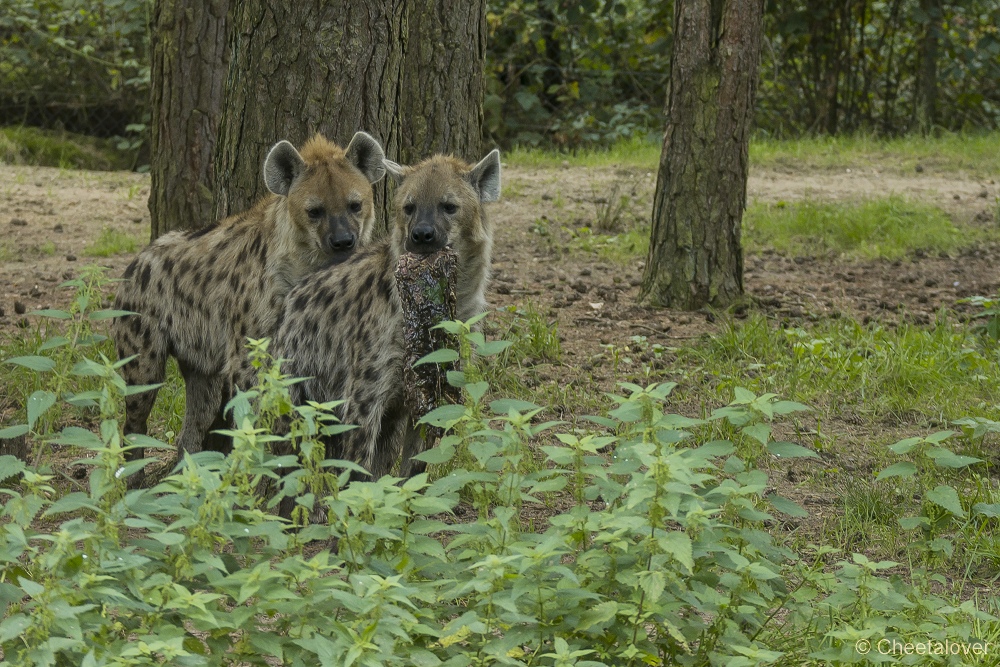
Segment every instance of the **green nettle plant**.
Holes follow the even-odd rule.
[[[507,343],[488,342],[466,322],[441,325],[458,337],[457,352],[437,353],[428,360],[463,362],[448,378],[464,392],[462,404],[441,406],[421,421],[446,430],[439,446],[420,455],[431,467],[430,475],[349,482],[352,464],[324,459],[321,437],[345,429],[330,414],[336,404],[293,406],[288,397],[289,379],[266,353],[266,341],[250,341],[260,385],[231,401],[233,452],[188,454],[155,488],[128,491],[125,480],[146,462],[124,463],[129,447],[167,447],[149,437],[122,434],[119,418],[126,388],[117,372],[120,362],[81,356],[89,348],[67,343],[76,356],[69,373],[95,383],[83,396],[65,382],[28,413],[32,425],[60,401],[86,410],[95,427],[43,432],[28,424],[16,428],[49,446],[72,447],[91,471],[84,487],[66,492],[47,468],[1,456],[0,601],[5,611],[0,627],[1,666],[276,665],[492,665],[553,666],[644,665],[735,666],[867,663],[869,658],[854,650],[860,638],[967,640],[998,620],[969,602],[956,606],[930,592],[929,584],[902,579],[894,563],[876,563],[856,554],[834,565],[831,548],[808,548],[801,557],[770,534],[775,512],[802,516],[799,506],[770,492],[767,474],[748,461],[769,456],[804,456],[810,451],[771,440],[771,421],[804,407],[743,390],[708,420],[693,420],[666,411],[673,384],[623,385],[609,414],[589,418],[593,428],[568,430],[562,422],[537,422],[541,407],[522,401],[488,400],[479,359],[501,352]],[[715,428],[711,422],[727,423],[742,443],[703,437]],[[291,521],[280,518],[273,510],[287,496],[297,500]],[[969,664],[952,655],[933,664]]]

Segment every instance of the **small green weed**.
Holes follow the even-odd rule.
[[[110,227],[104,227],[95,242],[85,247],[83,254],[87,256],[98,257],[107,257],[119,254],[135,253],[139,246],[139,240],[130,235]]]

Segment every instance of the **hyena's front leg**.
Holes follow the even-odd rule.
[[[214,428],[225,428],[228,424],[221,414],[228,397],[229,383],[223,374],[206,374],[183,366],[181,370],[185,381],[186,403],[184,418],[181,430],[176,441],[179,459],[184,451],[194,454],[208,448],[217,451],[223,451],[227,448],[218,444],[220,438],[226,437],[209,433]]]

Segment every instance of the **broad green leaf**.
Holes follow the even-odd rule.
[[[5,363],[9,363],[21,366],[39,372],[47,372],[53,370],[56,365],[54,361],[48,357],[38,356],[21,356],[6,360]]]
[[[768,424],[759,423],[747,426],[741,429],[744,434],[756,440],[763,445],[767,445],[770,439],[771,433],[771,428]]]
[[[959,517],[965,517],[966,513],[957,492],[953,487],[945,485],[940,485],[925,494],[927,500]]]
[[[41,415],[55,404],[56,400],[56,395],[48,391],[39,390],[32,393],[27,402],[27,419],[29,428],[33,428]]]
[[[479,382],[466,384],[464,389],[468,392],[474,403],[479,403],[489,388],[488,382],[482,381]]]
[[[1000,517],[1000,503],[989,504],[985,503],[978,503],[973,506],[973,512],[978,515],[985,516],[989,518],[996,518]]]
[[[2,455],[0,458],[0,483],[10,478],[21,474],[26,468],[26,464],[19,459],[11,455]]]
[[[414,367],[429,363],[448,363],[457,361],[460,357],[457,351],[449,349],[441,349],[424,356],[413,364]]]
[[[937,465],[956,469],[965,467],[982,462],[982,459],[956,454],[947,449],[939,447],[934,447],[927,450],[928,457],[932,458]]]
[[[71,319],[72,315],[66,311],[55,309],[42,309],[38,310],[34,310],[27,314],[31,315],[56,319]]]
[[[893,477],[912,477],[917,471],[916,466],[910,462],[899,462],[888,467],[880,472],[876,478],[876,482]]]
[[[447,427],[449,423],[459,419],[466,414],[466,407],[463,405],[444,405],[433,410],[420,419],[418,423],[424,423],[440,427]]]
[[[44,351],[61,347],[68,345],[71,341],[67,338],[62,336],[55,336],[48,339],[39,347],[37,351]]]
[[[670,554],[690,571],[694,568],[693,553],[693,546],[690,538],[685,532],[673,531],[659,538],[658,543],[661,549],[666,553]]]
[[[484,343],[476,348],[476,354],[480,356],[487,357],[498,354],[512,345],[512,341],[504,340],[495,340]]]
[[[602,625],[614,618],[619,608],[618,602],[608,600],[588,609],[582,616],[580,621],[575,628],[576,630],[585,631],[596,625]]]
[[[809,516],[808,512],[794,501],[774,494],[765,497],[776,510],[786,515],[797,518],[801,518]]]
[[[915,516],[911,517],[903,517],[898,519],[899,525],[905,530],[914,530],[923,527],[927,527],[930,525],[930,521],[927,517],[921,516]]]
[[[499,399],[490,402],[490,408],[494,413],[499,415],[508,414],[511,410],[515,410],[519,412],[523,412],[540,408],[538,405],[530,402],[516,399]]]
[[[27,433],[31,430],[27,424],[20,424],[12,426],[0,430],[0,439],[9,439],[19,437]]]
[[[110,309],[105,309],[92,312],[87,317],[92,321],[96,321],[135,314],[133,311]]]
[[[22,635],[31,625],[31,621],[29,617],[23,614],[18,613],[11,616],[4,620],[0,625],[0,643],[5,643],[16,637]]]
[[[910,437],[912,438],[907,438],[889,446],[890,449],[897,454],[904,455],[908,453],[917,445],[924,441],[923,439],[916,437]]]

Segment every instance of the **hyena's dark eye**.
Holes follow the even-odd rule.
[[[412,215],[415,210],[415,205],[411,203],[407,203],[409,204],[404,205],[403,210],[406,215]]]
[[[318,219],[323,217],[325,213],[325,208],[318,206],[307,209],[307,213],[310,218],[314,219]]]
[[[351,211],[355,213],[361,212],[362,208],[362,202],[352,202],[349,206]]]
[[[457,211],[458,207],[455,203],[447,202],[441,205],[442,210],[449,215],[453,214]]]

